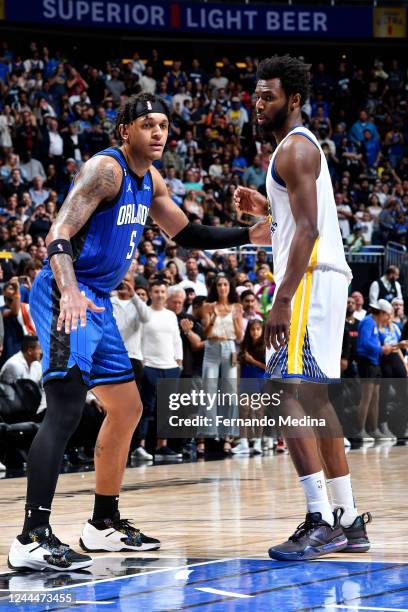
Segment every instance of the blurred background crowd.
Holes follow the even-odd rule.
[[[46,48],[33,41],[22,56],[4,41],[0,46],[0,343],[2,352],[0,366],[0,460],[8,466],[20,462],[46,407],[41,389],[40,351],[28,305],[31,285],[46,259],[45,238],[76,172],[96,151],[118,144],[114,131],[117,108],[129,95],[143,91],[160,94],[171,107],[170,133],[163,158],[156,165],[165,178],[170,196],[192,222],[227,226],[252,224],[252,220],[234,209],[233,194],[239,184],[265,192],[265,179],[274,144],[261,139],[254,120],[254,99],[257,59],[248,57],[237,63],[224,57],[210,67],[200,55],[190,61],[166,60],[154,49],[123,59],[113,58],[101,64],[88,65],[85,57],[73,59],[68,51]],[[348,302],[341,367],[345,379],[366,378],[357,400],[356,440],[397,439],[388,424],[390,399],[380,384],[381,378],[402,380],[396,396],[406,396],[408,332],[403,304],[408,292],[404,272],[408,225],[408,83],[406,67],[397,59],[352,62],[343,57],[336,64],[313,63],[311,69],[311,96],[303,108],[303,123],[316,134],[329,164],[343,241],[355,275]],[[168,377],[230,379],[263,377],[264,369],[263,327],[274,292],[271,249],[244,248],[220,252],[187,251],[180,248],[151,223],[147,225],[130,271],[112,296],[115,315],[130,356],[144,404],[144,415],[131,447],[134,460],[193,458],[215,449],[227,454],[261,453],[271,449],[286,450],[278,432],[241,432],[237,440],[224,435],[217,443],[199,438],[174,444],[154,437],[157,380]],[[82,424],[71,441],[68,461],[87,464],[104,410],[90,393]],[[399,255],[395,261],[383,259],[386,248]],[[16,452],[17,440],[28,442]]]

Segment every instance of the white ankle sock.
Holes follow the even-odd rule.
[[[348,475],[343,476],[327,480],[327,488],[331,497],[332,507],[333,511],[336,507],[341,507],[345,510],[340,522],[342,526],[346,527],[350,526],[358,515],[354,500],[351,483],[351,477],[349,473]]]
[[[334,522],[334,518],[328,497],[325,479],[323,471],[321,471],[316,473],[300,477],[299,479],[304,491],[307,504],[308,512],[320,512],[324,521],[333,526]]]

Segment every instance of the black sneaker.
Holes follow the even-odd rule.
[[[343,512],[338,508],[334,513],[335,522],[333,527],[322,519],[321,513],[317,512],[313,513],[307,513],[305,521],[298,526],[295,532],[287,541],[282,544],[272,547],[268,551],[270,558],[285,561],[312,560],[324,555],[343,550],[347,545],[347,539],[340,524],[340,518]]]
[[[48,570],[62,571],[83,569],[92,565],[93,561],[89,556],[77,553],[66,544],[64,544],[53,534],[50,526],[42,526],[34,529],[26,536],[18,536],[14,541],[9,552],[8,563],[9,568],[17,571]]]
[[[178,453],[174,451],[167,446],[164,446],[160,447],[155,450],[154,457],[155,461],[170,460],[178,459],[182,459],[182,453]]]
[[[367,535],[366,529],[366,525],[372,521],[372,517],[370,512],[366,512],[356,518],[350,527],[342,527],[347,540],[347,547],[341,552],[356,553],[360,553],[367,552],[370,547],[370,542]]]

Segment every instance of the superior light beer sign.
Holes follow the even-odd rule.
[[[240,5],[184,2],[109,0],[18,0],[5,0],[5,17],[10,21],[89,27],[117,28],[158,32],[176,32],[233,36],[256,36],[336,38],[370,38],[373,33],[373,11],[371,7],[363,6],[326,6],[316,7],[259,5],[255,4]]]

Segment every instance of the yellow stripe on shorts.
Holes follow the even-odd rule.
[[[317,263],[317,256],[318,238],[314,245],[309,265],[295,293],[293,308],[289,331],[288,354],[288,359],[287,370],[288,374],[303,374],[303,357],[302,352],[306,331],[312,284],[312,272]]]

